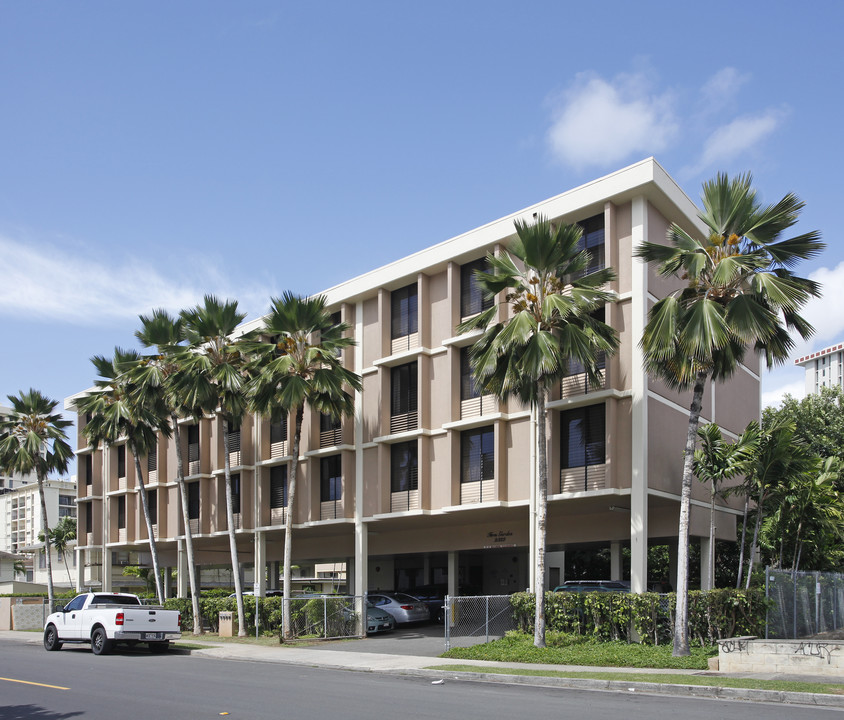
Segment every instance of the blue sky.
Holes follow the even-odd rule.
[[[4,347],[0,359],[0,400],[31,385],[60,400],[92,383],[90,356],[132,344],[138,314],[162,306],[175,310],[195,304],[206,291],[237,299],[254,319],[285,289],[310,294],[652,155],[697,202],[702,181],[719,171],[752,171],[761,197],[772,202],[793,190],[807,203],[798,231],[821,229],[829,249],[803,270],[825,284],[825,297],[805,311],[819,332],[795,354],[844,339],[844,247],[839,240],[843,51],[839,49],[844,3],[820,0],[797,7],[793,3],[559,2],[214,2],[0,2],[0,323]],[[802,373],[790,365],[764,378],[765,402],[773,402],[785,389],[802,396]]]

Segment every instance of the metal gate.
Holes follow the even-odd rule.
[[[777,639],[807,637],[844,628],[844,574],[813,572],[794,572],[767,568],[766,573],[766,598],[771,602],[766,619],[766,638]]]
[[[517,625],[510,601],[510,595],[497,595],[493,596],[445,596],[445,618],[444,625],[445,649],[449,650],[455,642],[464,645],[480,644],[504,636],[508,631],[516,629]]]

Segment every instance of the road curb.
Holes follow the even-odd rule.
[[[620,692],[670,696],[776,703],[844,709],[844,696],[826,694],[695,685],[656,683],[637,681],[605,680],[586,678],[561,678],[542,676],[509,675],[504,673],[489,673],[468,671],[430,670],[410,671],[441,679],[451,676],[456,680],[468,680],[480,682],[513,684],[586,690]]]

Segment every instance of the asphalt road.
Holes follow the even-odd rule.
[[[72,718],[107,720],[141,717],[168,720],[217,718],[259,720],[311,720],[328,717],[355,720],[379,720],[398,716],[412,720],[438,719],[489,720],[496,718],[575,718],[579,720],[677,720],[713,720],[740,717],[744,720],[787,720],[841,718],[841,711],[787,706],[695,699],[651,697],[631,694],[474,683],[446,678],[443,684],[433,684],[430,678],[332,670],[303,666],[212,659],[178,653],[155,657],[140,649],[95,658],[88,648],[67,646],[58,653],[48,653],[35,644],[1,641],[0,646],[0,720],[22,719],[57,720]]]

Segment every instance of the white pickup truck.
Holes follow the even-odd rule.
[[[90,643],[93,653],[97,655],[107,654],[118,643],[147,643],[149,650],[154,653],[166,652],[171,640],[178,640],[181,636],[180,627],[181,613],[176,610],[166,610],[159,607],[142,605],[139,598],[135,595],[121,593],[89,592],[77,596],[59,611],[48,616],[45,623],[44,636],[44,647],[49,651],[58,651],[64,643]]]

